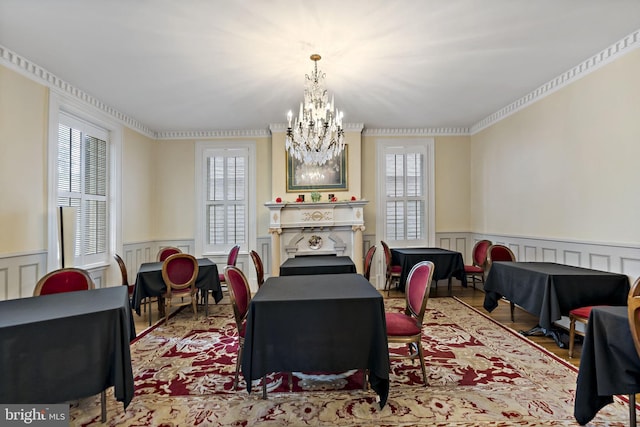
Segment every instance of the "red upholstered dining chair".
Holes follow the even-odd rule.
[[[236,266],[238,256],[240,248],[240,246],[239,245],[235,245],[230,251],[227,258],[227,266]],[[226,280],[224,274],[225,273],[219,273],[219,278],[221,285],[226,284]]]
[[[370,280],[370,276],[371,268],[376,250],[376,246],[374,245],[369,248],[365,256],[364,263],[364,269],[363,276],[368,280]]]
[[[193,255],[182,253],[178,253],[169,256],[163,263],[162,270],[162,276],[166,286],[166,291],[162,296],[164,300],[165,308],[165,323],[168,322],[171,306],[174,305],[179,306],[192,305],[195,319],[197,316],[197,289],[195,285],[199,269],[197,260]],[[174,301],[175,298],[180,298],[180,301]],[[190,297],[188,301],[184,299]]]
[[[491,269],[491,264],[496,261],[508,261],[515,262],[516,258],[513,252],[506,246],[498,244],[494,244],[488,247],[487,254],[487,266],[486,270],[487,272]],[[510,301],[510,307],[511,321],[514,322],[514,316],[515,304]]]
[[[395,355],[390,353],[390,358],[408,358],[412,359],[419,358],[422,371],[424,386],[428,386],[424,356],[421,342],[423,321],[429,294],[430,285],[435,267],[431,261],[422,261],[415,265],[411,270],[408,277],[405,292],[406,305],[404,313],[392,312],[385,312],[388,343],[407,344],[408,355]]]
[[[129,284],[127,270],[126,266],[122,258],[118,254],[114,254],[114,258],[116,261],[120,270],[122,280],[121,284],[127,287],[128,291],[129,298],[131,299],[135,288],[135,284]]]
[[[570,324],[569,327],[569,347],[568,354],[569,358],[573,358],[575,335],[577,334],[581,336],[585,335],[583,331],[578,330],[576,327],[576,322],[586,325],[588,321],[591,311],[594,306],[584,306],[586,307],[581,307],[570,310],[569,315]]]
[[[223,273],[225,277],[229,292],[231,304],[233,309],[239,340],[234,383],[234,387],[237,391],[239,382],[239,371],[241,363],[241,358],[244,345],[245,330],[246,324],[246,319],[251,299],[251,294],[249,284],[243,272],[238,268],[234,266],[226,266]],[[265,381],[262,386],[266,387]]]
[[[478,283],[484,283],[484,276],[487,260],[488,248],[491,246],[492,242],[486,239],[476,242],[472,250],[472,265],[464,265],[465,274],[469,280],[470,279],[474,289],[477,282]]]
[[[383,248],[385,257],[386,267],[386,278],[385,283],[384,290],[387,290],[387,297],[389,294],[392,282],[395,282],[396,286],[399,286],[400,276],[401,278],[402,267],[399,265],[392,265],[392,256],[391,251],[389,247],[385,241],[381,241]]]
[[[87,271],[79,268],[61,268],[48,273],[39,280],[36,285],[33,294],[35,296],[76,291],[95,289],[95,283]]]
[[[175,247],[162,247],[158,252],[157,256],[157,260],[158,262],[162,262],[164,261],[171,255],[179,253],[183,253],[182,252],[179,248]]]
[[[256,272],[258,288],[260,288],[264,282],[264,266],[262,261],[259,255],[255,250],[251,250],[250,253]]]

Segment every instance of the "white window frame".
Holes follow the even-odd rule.
[[[111,263],[111,257],[116,247],[122,244],[121,229],[121,179],[122,125],[107,116],[91,106],[57,91],[51,89],[49,99],[48,150],[48,200],[47,204],[48,216],[48,224],[47,243],[48,253],[47,262],[49,271],[61,267],[61,257],[59,243],[57,198],[58,200],[58,128],[62,114],[94,127],[104,129],[109,134],[108,147],[108,183],[107,200],[108,208],[107,213],[108,235],[107,249],[103,257],[94,258],[89,262],[81,264],[74,260],[73,266],[89,270],[102,267],[108,267]]]
[[[226,256],[233,245],[218,245],[209,247],[206,243],[206,228],[207,170],[207,158],[217,153],[226,153],[230,150],[244,150],[247,156],[246,171],[247,195],[246,199],[247,227],[245,231],[246,244],[241,244],[241,252],[246,253],[255,246],[256,236],[256,173],[256,141],[239,141],[221,140],[219,141],[196,141],[195,164],[196,224],[195,253],[199,256]]]
[[[435,175],[434,148],[435,142],[433,138],[416,138],[414,139],[380,139],[376,141],[377,170],[376,197],[377,201],[376,234],[390,246],[403,247],[435,247]],[[425,204],[425,212],[424,225],[425,229],[424,238],[419,240],[393,240],[387,239],[386,220],[386,190],[385,186],[386,166],[385,158],[387,153],[419,153],[424,156],[423,171],[425,193],[423,197]]]

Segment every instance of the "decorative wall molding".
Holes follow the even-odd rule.
[[[343,129],[347,132],[362,132],[364,125],[363,123],[344,123]],[[288,127],[287,123],[274,123],[269,125],[269,129],[271,133],[283,133],[287,131]]]
[[[384,128],[376,129],[364,129],[364,123],[345,124],[345,131],[360,131],[365,136],[462,136],[473,135],[592,72],[640,46],[640,29],[627,36],[517,100],[469,127],[464,126],[403,129]],[[288,126],[284,123],[270,124],[268,129],[243,130],[179,131],[155,131],[133,118],[109,106],[7,48],[0,44],[0,63],[50,88],[75,98],[107,114],[123,124],[151,138],[159,140],[178,139],[248,137],[268,137],[275,132],[285,132]]]
[[[37,65],[5,47],[0,44],[0,63],[1,63],[35,81],[61,93],[72,97],[108,115],[124,125],[152,138],[156,138],[156,133],[145,125],[97,99],[56,76],[52,73]]]
[[[472,246],[479,240],[488,239],[494,243],[508,246],[514,253],[518,261],[541,262],[554,262],[619,273],[629,276],[631,283],[640,275],[640,246],[623,244],[586,242],[463,232],[436,232],[436,246],[461,252],[466,263],[470,263]],[[0,255],[0,300],[20,298],[31,296],[37,280],[47,272],[47,252],[42,252]],[[128,243],[123,246],[121,255],[127,267],[130,282],[134,282],[137,271],[142,263],[155,261],[158,248],[165,246],[175,246],[188,253],[194,253],[195,241],[188,239]],[[362,242],[364,255],[372,245],[378,245],[372,266],[370,280],[377,289],[383,289],[386,269],[383,250],[375,233],[363,233]],[[103,267],[90,271],[97,287],[113,286],[120,283],[119,271],[114,262],[110,269]],[[272,270],[271,247],[271,236],[258,236],[256,243],[256,249],[263,261],[266,279]],[[246,248],[242,248],[237,264],[245,273],[249,279],[253,293],[257,291],[255,269]],[[220,274],[226,264],[226,254],[208,257],[217,264]]]
[[[205,139],[228,138],[255,138],[270,137],[270,132],[265,129],[253,129],[243,130],[240,129],[236,130],[224,130],[202,131],[168,131],[156,133],[156,139],[159,140],[182,139]]]
[[[640,29],[625,37],[612,45],[574,67],[557,77],[542,85],[526,95],[475,124],[470,129],[470,134],[473,135],[547,96],[567,85],[574,82],[627,53],[640,46]]]
[[[471,133],[468,127],[436,127],[432,128],[397,129],[390,128],[384,129],[365,129],[362,134],[365,136],[467,136]]]

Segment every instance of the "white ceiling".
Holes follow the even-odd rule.
[[[156,132],[267,129],[271,123],[284,123],[287,110],[296,111],[303,94],[304,75],[312,70],[311,53],[323,55],[318,67],[326,73],[326,84],[349,123],[362,123],[368,128],[470,127],[640,28],[640,0],[325,0],[321,1],[279,0],[0,0],[0,44]]]

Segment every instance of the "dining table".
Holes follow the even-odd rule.
[[[134,382],[131,363],[130,342],[137,336],[129,302],[128,290],[125,285],[104,288],[43,295],[32,297],[0,301],[0,402],[7,404],[59,403],[95,395],[113,386],[115,398],[127,408],[134,395]]]
[[[565,345],[551,328],[553,323],[568,315],[571,309],[595,305],[625,305],[630,287],[627,275],[550,262],[518,262],[496,261],[491,264],[484,286],[485,295],[483,307],[491,313],[498,305],[498,301],[503,297],[538,317],[538,325],[530,330],[521,332],[525,335],[542,334],[552,337],[562,349]]]
[[[640,360],[631,333],[626,306],[599,306],[592,309],[587,325],[583,342],[577,380],[574,407],[574,415],[577,422],[582,425],[589,423],[603,407],[613,402],[613,395],[634,395],[640,392]],[[630,417],[635,417],[635,405],[630,407]]]
[[[154,297],[160,297],[166,290],[166,285],[162,276],[162,270],[163,262],[151,262],[141,264],[137,274],[132,301],[132,306],[138,315],[140,315],[140,308],[144,299],[148,299]],[[199,269],[195,286],[204,292],[205,315],[208,316],[208,294],[210,290],[217,304],[223,298],[223,294],[218,271],[217,266],[214,262],[207,258],[198,258],[198,265]],[[152,322],[151,311],[149,311],[149,326]]]
[[[307,255],[288,258],[280,267],[280,276],[302,275],[356,273],[356,267],[350,256],[324,255]]]
[[[269,277],[251,300],[246,321],[246,328],[242,358],[242,372],[247,384],[247,390],[251,392],[251,382],[273,372],[343,372],[353,369],[367,369],[370,387],[379,395],[381,408],[386,404],[389,391],[389,358],[383,297],[361,274],[324,274],[275,277]]]
[[[448,279],[448,292],[451,293],[452,289],[452,278],[454,277],[460,280],[463,287],[467,287],[466,275],[464,271],[464,263],[462,255],[460,252],[434,247],[415,247],[411,248],[391,248],[392,265],[400,265],[402,269],[399,284],[400,290],[404,291],[406,285],[406,281],[411,270],[416,264],[422,261],[430,261],[434,263],[434,267],[433,280],[437,282],[444,279]]]

